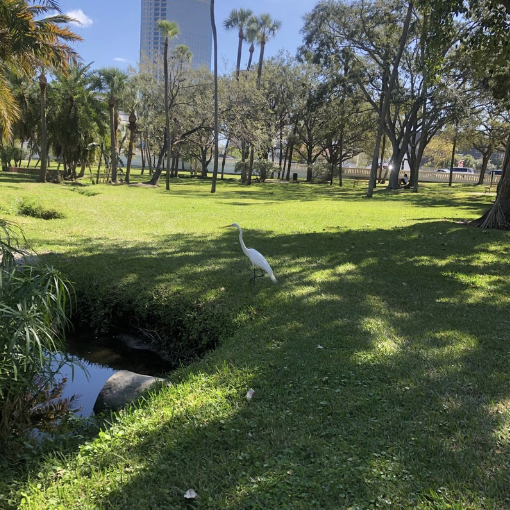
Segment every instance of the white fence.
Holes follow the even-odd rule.
[[[443,172],[436,172],[432,170],[421,169],[419,175],[419,182],[449,182],[449,173]],[[368,179],[370,174],[370,167],[343,167],[343,178]],[[459,183],[477,183],[479,179],[479,174],[462,174],[453,172],[452,182]],[[305,180],[307,176],[307,165],[299,163],[292,163],[290,173],[291,181],[293,178],[293,174],[297,174],[298,180]],[[227,159],[224,170],[226,174],[235,174],[235,165],[238,160],[232,159]],[[141,158],[137,155],[132,162],[133,167],[141,167]],[[491,180],[491,176],[486,174],[484,180],[485,185],[491,184]],[[190,171],[190,166],[188,162],[184,162],[184,171]],[[499,180],[500,176],[494,176],[492,180],[492,184],[496,184]],[[401,171],[398,177],[403,177],[404,173],[410,174],[410,171]],[[212,173],[213,165],[211,161],[207,170]],[[221,172],[221,166],[222,162],[220,158],[218,171]],[[179,170],[182,171],[182,162]]]

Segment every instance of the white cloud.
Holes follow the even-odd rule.
[[[86,28],[91,26],[93,24],[93,20],[89,17],[80,9],[70,11],[65,14],[76,21],[71,22],[71,24],[76,25],[78,25]]]
[[[119,62],[128,63],[129,61],[125,58],[119,57],[115,57],[114,60],[115,61]]]

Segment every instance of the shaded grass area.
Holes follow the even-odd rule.
[[[49,222],[20,217],[29,239],[47,259],[67,272],[81,290],[94,283],[115,301],[148,302],[145,296],[167,297],[169,308],[177,295],[193,302],[202,300],[231,317],[231,325],[217,349],[202,360],[168,375],[172,386],[103,423],[101,433],[85,434],[34,460],[21,471],[4,468],[3,484],[17,489],[22,508],[246,508],[508,508],[510,405],[510,381],[508,233],[470,229],[454,221],[477,217],[487,207],[489,198],[471,188],[428,186],[419,194],[378,192],[373,201],[365,200],[358,190],[300,186],[255,186],[248,189],[229,182],[214,197],[208,194],[207,183],[176,183],[172,192],[105,187],[94,197],[76,196],[64,188],[49,189],[50,201],[66,213],[66,219]],[[249,287],[250,269],[231,230],[217,228],[236,220],[245,228],[245,242],[267,256],[279,281],[278,286],[262,278]],[[0,210],[9,211],[9,192],[0,198]],[[183,497],[189,487],[199,494],[192,503]],[[13,195],[38,190],[14,188]],[[251,401],[245,397],[249,388],[256,390]]]

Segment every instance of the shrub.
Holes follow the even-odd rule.
[[[330,182],[332,173],[331,165],[325,161],[319,161],[312,166],[312,182],[318,182],[323,183]],[[336,169],[336,174],[338,174],[338,169]]]
[[[66,217],[64,214],[54,209],[46,208],[32,200],[24,199],[19,203],[18,210],[21,215],[47,220],[52,219],[58,219]]]
[[[0,219],[0,444],[15,433],[20,434],[30,425],[30,414],[35,402],[36,395],[40,395],[40,384],[46,385],[52,382],[53,376],[51,368],[51,353],[60,350],[63,345],[65,330],[69,323],[67,313],[70,308],[71,289],[68,282],[53,268],[24,263],[24,259],[18,260],[22,253],[19,247],[20,230]]]
[[[253,163],[253,171],[254,175],[258,175],[262,183],[275,171],[275,165],[271,161],[263,160],[259,160]]]
[[[16,162],[21,160],[21,151],[19,147],[8,146],[4,147],[0,147],[0,159],[2,166],[2,171],[7,171],[9,167],[13,166],[12,163],[16,164]]]

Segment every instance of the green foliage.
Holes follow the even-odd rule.
[[[271,175],[277,168],[271,161],[263,160],[256,160],[253,165],[253,174],[259,177],[261,182],[265,182],[267,178],[271,176]]]
[[[322,183],[330,182],[331,178],[331,172],[332,174],[331,165],[326,161],[319,161],[311,166],[312,172],[312,181]]]
[[[53,219],[60,219],[65,217],[64,214],[52,208],[48,208],[39,203],[34,199],[25,198],[19,202],[18,210],[20,215],[29,216],[35,218],[48,220]]]
[[[243,173],[243,172],[247,173],[249,168],[249,163],[244,161],[237,161],[235,165],[235,172],[238,173]]]
[[[101,194],[99,193],[101,192],[90,189],[85,188],[85,189],[76,188],[72,188],[72,192],[73,191],[84,196],[91,197],[95,196]]]
[[[470,167],[475,169],[476,171],[477,167],[476,160],[471,154],[467,154],[463,156],[462,155],[463,166],[466,167]],[[455,167],[457,165],[458,161],[458,159],[455,163]]]
[[[191,298],[184,293],[167,287],[152,288],[152,281],[136,286],[122,287],[113,281],[107,286],[89,279],[89,281],[78,281],[77,298],[80,304],[75,319],[101,333],[107,333],[115,328],[134,331],[151,343],[167,359],[176,363],[188,363],[217,346],[222,338],[229,336],[233,330],[233,317],[230,311],[207,299]]]
[[[14,166],[12,165],[21,159],[21,149],[18,147],[7,145],[9,146],[0,147],[0,160],[2,167],[2,171],[7,171],[9,167]]]
[[[0,442],[3,442],[14,434],[22,434],[30,422],[30,413],[35,401],[35,397],[40,391],[38,382],[44,381],[43,386],[52,380],[51,359],[50,353],[58,350],[62,345],[65,329],[69,324],[67,313],[70,306],[71,290],[67,281],[53,268],[26,264],[23,259],[16,263],[15,256],[22,254],[17,246],[19,241],[19,230],[2,220],[0,234],[0,373]]]

